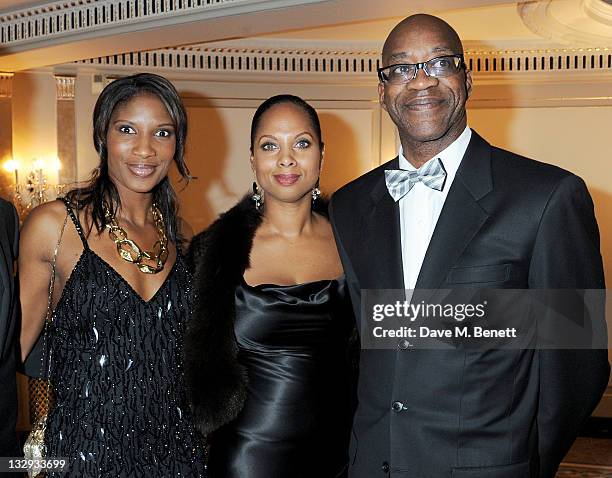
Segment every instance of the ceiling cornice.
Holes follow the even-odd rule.
[[[200,80],[229,81],[300,82],[307,78],[316,78],[319,82],[342,83],[377,83],[376,70],[380,65],[380,57],[376,43],[364,42],[350,46],[340,42],[320,42],[313,46],[311,41],[295,40],[284,46],[276,42],[270,44],[267,40],[254,42],[250,47],[247,42],[216,43],[180,48],[165,49],[100,57],[55,67],[57,71],[74,71],[86,69],[120,75],[137,71],[157,71],[171,78],[195,77]],[[487,49],[478,43],[466,45],[465,62],[475,77],[488,81],[504,81],[508,79],[525,78],[531,81],[571,82],[575,80],[577,74],[583,77],[598,76],[609,81],[612,74],[612,48],[516,48],[518,44],[510,43],[505,48]]]

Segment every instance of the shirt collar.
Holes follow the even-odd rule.
[[[433,158],[431,158],[428,162],[435,158],[440,158],[447,174],[447,179],[445,183],[445,189],[451,184],[458,169],[462,159],[466,151],[471,138],[472,133],[470,128],[466,126],[466,128],[458,138],[445,149],[438,154]],[[399,168],[402,169],[412,171],[417,169],[405,158],[401,144],[400,144],[398,153],[399,159]]]

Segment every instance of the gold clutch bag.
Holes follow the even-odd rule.
[[[45,458],[46,454],[46,447],[44,442],[46,427],[47,415],[44,415],[35,422],[23,448],[25,460],[33,460],[34,463]],[[42,471],[41,467],[34,466],[28,469],[28,476],[31,478],[35,477]]]

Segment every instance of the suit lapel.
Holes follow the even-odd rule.
[[[455,263],[472,239],[490,215],[482,208],[478,201],[492,190],[491,163],[491,154],[490,145],[473,131],[472,137],[447,197],[433,234],[422,265],[415,288],[420,289],[436,289],[440,287],[446,278],[450,269]]]
[[[404,289],[401,247],[399,212],[398,205],[392,199],[387,190],[384,177],[384,169],[398,169],[398,157],[386,164],[386,168],[382,168],[370,192],[371,207],[365,213],[362,219],[363,246],[372,253],[361,255],[370,262],[363,264],[368,283],[361,286],[364,288],[389,289]]]

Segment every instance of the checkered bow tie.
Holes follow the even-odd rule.
[[[417,170],[412,171],[406,170],[385,170],[385,180],[387,188],[394,201],[398,201],[407,194],[413,188],[416,183],[421,182],[426,186],[436,190],[441,191],[443,188],[447,174],[440,159],[430,161]]]

